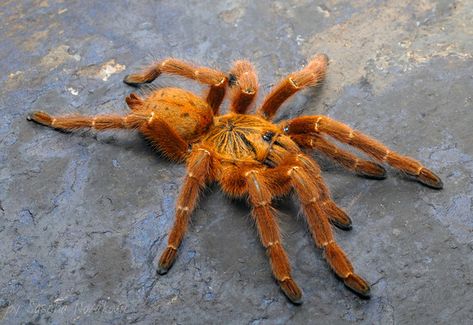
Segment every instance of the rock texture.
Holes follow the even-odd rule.
[[[122,324],[126,323],[149,324],[223,323],[228,324],[473,324],[473,212],[473,140],[473,3],[469,1],[318,1],[300,0],[278,1],[80,1],[23,1],[3,1],[0,5],[0,70],[0,219],[0,321],[6,324]],[[305,114],[327,114],[374,136],[396,150],[416,157],[441,175],[446,187],[441,192],[425,188],[390,169],[388,179],[379,182],[354,176],[323,159],[324,174],[336,201],[349,212],[354,221],[354,230],[335,234],[359,271],[373,286],[372,300],[359,300],[336,279],[311,241],[298,215],[297,204],[278,202],[286,246],[293,263],[295,276],[305,291],[305,304],[295,307],[286,300],[271,277],[267,259],[257,239],[245,202],[231,202],[213,186],[204,195],[174,267],[166,276],[156,276],[154,260],[165,244],[184,167],[171,164],[159,156],[136,134],[119,133],[93,134],[65,134],[26,122],[27,112],[41,109],[55,114],[125,112],[124,98],[132,89],[121,83],[123,76],[159,58],[173,56],[228,70],[231,61],[243,57],[253,60],[260,73],[261,93],[266,93],[276,80],[305,63],[308,56],[324,51],[332,59],[324,86],[300,94],[281,110],[280,119]],[[155,83],[159,85],[177,85],[200,91],[198,84],[166,77]]]

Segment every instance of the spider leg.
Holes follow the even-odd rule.
[[[295,166],[299,166],[305,168],[317,187],[317,191],[319,194],[319,198],[320,204],[330,222],[339,229],[346,230],[352,229],[352,221],[346,213],[345,211],[338,207],[331,197],[330,192],[322,177],[320,168],[316,162],[305,155],[300,154],[287,157],[280,165],[272,169],[267,170],[264,175],[272,185],[273,191],[277,192],[281,195],[286,193],[290,190],[286,187],[291,185],[291,180],[289,171]]]
[[[385,162],[411,176],[415,177],[417,181],[432,188],[439,189],[443,188],[443,183],[437,175],[417,161],[409,157],[400,155],[396,152],[391,150],[378,141],[358,131],[354,130],[345,124],[334,120],[326,116],[307,116],[293,119],[287,122],[284,128],[285,132],[291,135],[296,134],[301,134],[324,133],[342,142],[361,150],[381,162]]]
[[[347,151],[340,148],[324,138],[321,134],[305,134],[303,135],[294,135],[290,137],[300,146],[304,148],[316,149],[330,158],[334,160],[346,168],[356,173],[357,175],[369,178],[378,179],[382,179],[386,178],[386,170],[380,165],[371,161],[362,159]]]
[[[336,203],[332,200],[330,192],[321,175],[321,171],[319,165],[312,159],[302,154],[296,156],[296,160],[307,172],[314,181],[317,188],[317,192],[319,196],[318,200],[321,207],[325,214],[329,219],[332,224],[339,228],[343,230],[350,230],[352,227],[352,222],[346,212],[336,205]]]
[[[155,118],[140,127],[140,132],[148,139],[169,159],[175,161],[184,161],[188,157],[189,151],[189,144],[180,136],[176,132],[168,123],[163,120],[158,118]]]
[[[264,178],[257,170],[250,170],[244,174],[246,179],[249,198],[250,202],[253,207],[252,212],[261,242],[266,249],[270,262],[273,274],[279,284],[281,289],[285,294],[293,303],[298,304],[302,303],[302,292],[292,277],[290,263],[287,255],[281,243],[281,236],[279,228],[274,216],[273,210],[271,206],[272,195],[270,189],[267,185]]]
[[[73,131],[82,128],[90,128],[98,131],[112,129],[138,129],[141,133],[155,144],[166,156],[172,160],[181,161],[187,157],[188,151],[188,144],[164,121],[154,116],[154,113],[140,113],[136,111],[127,115],[109,115],[87,116],[76,115],[56,116],[51,116],[47,113],[41,111],[37,111],[30,114],[27,119],[52,128],[67,131]]]
[[[324,255],[328,263],[332,269],[343,281],[345,285],[361,296],[366,297],[370,297],[370,286],[363,278],[356,274],[350,261],[344,252],[336,242],[334,238],[328,217],[329,215],[324,207],[324,202],[326,202],[326,193],[323,193],[324,184],[320,177],[314,177],[313,168],[317,165],[309,158],[301,154],[297,156],[299,163],[288,169],[287,173],[290,177],[291,183],[297,194],[300,200],[308,226],[316,245],[324,250]]]
[[[203,84],[209,85],[210,87],[206,97],[207,102],[213,110],[216,116],[225,95],[226,88],[228,81],[227,77],[223,72],[206,67],[199,67],[185,61],[173,58],[168,58],[153,64],[143,71],[135,74],[126,75],[123,81],[127,84],[133,86],[137,86],[144,83],[150,83],[163,73],[176,75],[195,80]]]
[[[328,57],[324,54],[318,54],[310,61],[306,67],[299,71],[290,74],[273,87],[270,93],[265,98],[262,105],[258,110],[257,113],[269,120],[272,119],[278,109],[286,100],[297,92],[307,87],[314,86],[324,78],[328,63]]]
[[[231,104],[230,111],[239,114],[245,114],[258,92],[258,78],[254,67],[248,60],[240,60],[235,62],[230,72],[230,77],[229,84],[231,91]]]
[[[52,116],[45,112],[39,111],[31,112],[27,117],[28,120],[56,129],[67,131],[73,131],[82,128],[90,128],[96,130],[119,129],[135,129],[139,127],[149,119],[149,115],[132,113],[124,116],[122,115],[106,115],[88,116],[76,115]]]
[[[192,151],[189,157],[187,167],[187,173],[177,201],[175,218],[173,226],[169,233],[167,246],[159,259],[157,272],[164,275],[172,265],[177,255],[177,251],[186,232],[191,215],[196,205],[199,194],[199,192],[204,186],[208,180],[211,166],[211,154],[209,150],[203,148],[199,148]]]

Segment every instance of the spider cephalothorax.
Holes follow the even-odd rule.
[[[132,93],[125,100],[132,111],[129,115],[69,116],[51,116],[43,112],[33,112],[28,119],[47,126],[63,130],[73,130],[78,128],[107,129],[136,129],[153,142],[164,155],[175,161],[186,161],[187,172],[177,203],[175,221],[168,238],[168,244],[158,263],[158,272],[163,275],[172,266],[185,233],[201,188],[210,182],[217,182],[224,192],[234,197],[247,196],[252,207],[252,214],[262,243],[268,254],[273,274],[286,296],[294,303],[302,302],[302,292],[292,277],[289,260],[282,245],[281,236],[272,204],[273,198],[286,194],[293,190],[300,201],[306,222],[317,247],[321,248],[330,266],[349,288],[364,297],[369,297],[370,285],[356,273],[350,261],[333,237],[330,223],[344,230],[351,229],[351,221],[345,212],[334,203],[320,173],[319,165],[301,149],[316,149],[359,175],[380,179],[385,178],[385,170],[380,164],[359,158],[351,152],[341,149],[328,139],[331,138],[359,149],[376,160],[388,164],[432,188],[441,189],[442,185],[440,178],[412,158],[402,156],[375,140],[341,123],[324,116],[310,116],[300,117],[274,124],[270,122],[280,105],[299,90],[316,84],[323,79],[328,63],[326,55],[316,55],[303,70],[290,74],[276,85],[253,115],[248,113],[258,91],[257,75],[251,63],[244,60],[235,62],[229,74],[202,67],[197,67],[177,59],[167,59],[157,63],[141,73],[126,76],[123,82],[134,86],[151,82],[164,72],[194,79],[210,87],[205,99],[179,88],[164,88],[153,91],[144,98]],[[223,115],[218,114],[228,86],[231,92],[230,113]]]

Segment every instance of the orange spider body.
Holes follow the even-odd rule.
[[[148,97],[141,101],[137,96],[128,97],[127,101],[131,109],[137,113],[141,113],[147,116],[152,114],[167,123],[184,141],[194,141],[209,128],[213,120],[213,113],[206,101],[192,93],[178,88],[163,88],[150,93]],[[150,123],[143,125],[144,129],[148,127]]]
[[[420,182],[435,189],[443,187],[440,178],[415,160],[398,154],[377,141],[341,123],[324,116],[309,116],[296,118],[276,124],[270,122],[280,105],[299,90],[317,84],[324,77],[328,61],[324,54],[314,57],[304,69],[291,74],[278,83],[267,96],[255,114],[247,114],[256,96],[258,89],[256,72],[249,61],[236,61],[228,75],[216,70],[200,67],[175,59],[161,61],[141,73],[125,76],[125,83],[135,86],[152,81],[163,73],[175,74],[196,80],[210,87],[205,99],[185,90],[174,88],[165,88],[153,91],[144,99],[132,93],[125,100],[132,111],[129,115],[69,116],[52,116],[43,112],[33,112],[28,119],[56,129],[71,130],[78,128],[107,129],[136,129],[155,144],[164,155],[175,161],[186,161],[187,173],[176,206],[176,217],[168,238],[168,244],[158,262],[158,273],[165,274],[174,262],[201,189],[210,182],[217,182],[225,193],[235,197],[247,196],[252,207],[252,213],[260,239],[267,252],[273,273],[282,290],[293,303],[302,302],[302,292],[292,277],[289,259],[282,245],[281,235],[272,205],[273,198],[294,191],[301,204],[306,222],[317,247],[323,249],[326,260],[345,285],[363,297],[369,297],[370,285],[356,273],[351,263],[334,238],[330,223],[344,230],[351,229],[351,221],[347,214],[332,201],[318,164],[301,149],[316,149],[359,175],[379,179],[386,178],[385,169],[377,163],[359,158],[329,141],[329,137],[357,148],[380,162],[384,162],[416,178]],[[230,113],[219,116],[219,109],[228,86],[231,91]]]

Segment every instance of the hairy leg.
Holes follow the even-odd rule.
[[[245,114],[258,92],[258,78],[254,67],[248,60],[239,60],[234,63],[230,73],[229,86],[231,90],[231,102],[230,111],[236,113],[241,114]]]
[[[369,297],[370,293],[370,287],[368,283],[355,272],[353,266],[344,252],[336,242],[333,236],[327,213],[324,208],[324,200],[325,195],[322,191],[319,183],[321,180],[314,178],[309,167],[314,165],[310,158],[299,154],[300,164],[294,166],[287,171],[292,185],[296,192],[300,200],[309,229],[315,242],[318,247],[323,249],[326,260],[335,273],[343,280],[345,285],[363,297]]]
[[[199,82],[210,86],[206,99],[216,115],[223,100],[228,81],[227,77],[223,72],[209,68],[196,66],[185,61],[173,58],[168,58],[152,65],[140,73],[126,75],[123,81],[127,84],[133,86],[137,86],[144,83],[150,83],[163,73],[176,75],[195,80]]]
[[[196,205],[199,193],[209,179],[212,158],[209,150],[201,148],[197,148],[191,153],[188,160],[187,169],[187,173],[177,201],[175,218],[173,226],[169,233],[167,246],[159,259],[157,272],[160,274],[165,274],[173,264],[177,255],[177,251],[181,243],[187,229],[190,217]]]
[[[28,120],[53,128],[65,131],[73,131],[82,128],[88,128],[96,130],[119,129],[135,129],[141,126],[142,124],[147,122],[149,115],[143,114],[129,114],[125,116],[119,115],[109,115],[87,116],[76,115],[52,116],[45,112],[39,111],[31,112],[27,117]]]
[[[176,133],[172,127],[170,127],[168,123],[159,118],[155,118],[140,127],[140,132],[155,145],[157,149],[161,151],[167,158],[173,161],[182,162],[189,156],[189,144]]]
[[[348,169],[354,172],[360,176],[376,179],[382,179],[386,178],[386,170],[380,165],[371,161],[362,159],[347,151],[340,148],[324,138],[321,134],[304,134],[302,135],[293,135],[291,137],[297,144],[303,148],[315,149],[329,157]]]
[[[314,86],[324,78],[328,63],[328,57],[324,54],[318,54],[310,61],[306,67],[299,71],[290,74],[273,87],[270,93],[265,98],[257,113],[267,119],[272,119],[280,106],[290,97],[299,91],[307,87]]]
[[[415,160],[409,157],[400,155],[396,152],[391,150],[378,141],[358,131],[354,130],[345,124],[334,120],[326,116],[307,116],[305,117],[300,117],[287,121],[284,127],[285,132],[290,135],[301,134],[323,133],[333,137],[339,141],[346,143],[359,149],[381,162],[385,162],[409,175],[414,177],[423,184],[436,189],[441,189],[443,186],[441,179],[434,173]]]
[[[72,131],[85,128],[101,131],[101,130],[118,129],[137,129],[157,146],[166,156],[172,160],[181,161],[185,159],[188,153],[188,144],[164,121],[156,117],[153,112],[141,113],[137,111],[127,115],[109,115],[87,116],[76,115],[56,116],[50,116],[48,113],[37,111],[30,114],[27,119],[49,127],[65,131]]]
[[[350,230],[352,227],[352,222],[347,213],[335,204],[331,197],[330,192],[321,175],[321,170],[317,163],[308,157],[302,154],[288,156],[281,164],[274,168],[266,170],[263,175],[271,185],[272,191],[278,195],[282,195],[290,191],[291,185],[291,179],[288,172],[295,166],[305,168],[316,185],[319,196],[320,205],[331,223],[338,228],[344,230]]]
[[[247,184],[247,188],[250,202],[253,207],[252,214],[255,220],[260,239],[267,252],[270,262],[273,274],[285,294],[293,303],[298,304],[302,302],[302,292],[292,277],[290,263],[287,255],[282,245],[280,231],[271,206],[272,194],[263,177],[257,170],[250,170],[244,174]]]

